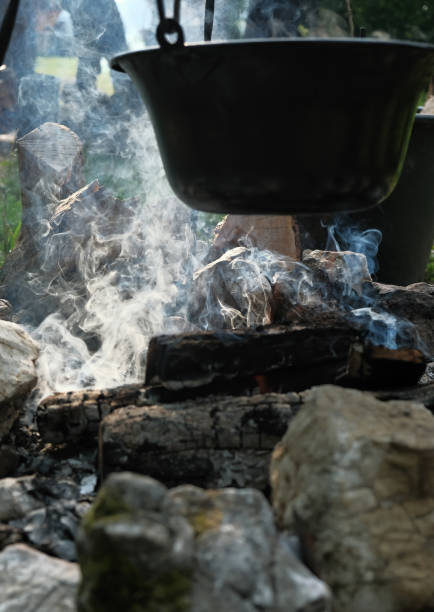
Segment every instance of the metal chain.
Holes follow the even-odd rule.
[[[214,22],[215,0],[206,0],[205,12],[204,33],[204,41],[210,41],[212,37],[213,26]]]
[[[157,0],[157,5],[160,21],[160,22],[157,28],[156,36],[157,40],[161,47],[171,47],[182,46],[184,43],[184,33],[180,23],[180,4],[181,0],[174,0],[174,16],[171,18],[166,17],[165,13],[164,0]],[[168,40],[167,36],[172,34],[176,34],[177,38],[173,43]]]
[[[164,0],[157,0],[157,5],[159,14],[160,22],[164,21],[166,18],[164,4]],[[181,0],[174,0],[174,15],[173,19],[177,21],[178,23],[180,20],[180,4]]]

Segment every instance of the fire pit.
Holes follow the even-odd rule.
[[[367,208],[384,200],[396,185],[404,160],[419,97],[434,69],[434,47],[425,44],[364,39],[290,39],[243,41],[185,45],[182,28],[176,19],[167,20],[160,11],[162,19],[157,34],[161,47],[121,55],[112,59],[112,67],[128,73],[136,84],[150,112],[168,178],[175,193],[189,206],[209,212],[249,214],[323,213]],[[177,34],[177,41],[171,45],[166,38],[169,33]]]

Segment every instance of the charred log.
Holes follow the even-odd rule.
[[[101,420],[117,408],[130,405],[139,406],[149,403],[146,399],[145,394],[146,390],[140,385],[128,385],[122,387],[103,390],[94,390],[59,393],[45,398],[39,405],[37,415],[38,429],[44,441],[56,444],[68,442],[78,443],[82,446],[94,446]]]
[[[188,389],[191,397],[202,391],[220,393],[235,382],[251,392],[258,387],[263,391],[276,392],[299,391],[315,385],[328,383],[351,384],[359,388],[374,388],[415,385],[425,370],[427,359],[421,350],[413,349],[402,349],[390,350],[374,346],[369,342],[363,340],[359,329],[341,315],[330,313],[322,313],[312,310],[310,322],[267,327],[262,330],[195,334],[183,334],[176,336],[159,336],[152,339],[149,348],[146,381],[147,385],[176,392]],[[309,313],[306,309],[302,314],[306,319]]]
[[[258,385],[258,377],[263,388],[268,387],[268,391],[285,391],[300,390],[309,386],[335,380],[345,366],[351,345],[358,340],[358,332],[342,321],[335,320],[334,325],[318,327],[298,326],[270,326],[260,330],[193,334],[183,334],[176,336],[159,336],[152,339],[149,346],[146,376],[146,384],[176,391],[205,387],[208,392],[220,392],[231,387],[232,383],[242,383],[245,389],[254,390]]]
[[[207,487],[234,486],[254,486],[263,490],[268,486],[268,463],[271,451],[286,431],[289,421],[299,408],[300,398],[295,394],[284,395],[267,394],[250,397],[215,397],[187,402],[137,407],[129,406],[115,411],[102,422],[100,433],[100,467],[103,478],[112,471],[129,469],[157,477],[170,487],[186,482]]]

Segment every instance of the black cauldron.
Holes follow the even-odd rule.
[[[111,67],[128,73],[138,88],[150,113],[168,179],[176,195],[190,207],[209,212],[247,214],[308,214],[358,210],[373,206],[387,198],[397,183],[404,161],[419,98],[434,71],[434,47],[426,44],[372,39],[275,39],[204,43],[185,45],[181,35],[176,44],[119,55],[112,60]]]

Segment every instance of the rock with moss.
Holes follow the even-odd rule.
[[[78,612],[118,612],[122,610],[130,610],[136,612],[182,612],[189,609],[191,601],[194,533],[187,520],[173,516],[163,507],[168,493],[164,486],[149,478],[124,473],[111,476],[99,493],[92,508],[85,518],[77,536],[77,549],[83,576],[78,597]]]
[[[78,600],[78,612],[118,612],[125,609],[134,612],[258,612],[301,612],[312,609],[316,612],[327,612],[330,608],[330,595],[327,587],[307,570],[294,553],[289,537],[276,531],[270,506],[262,494],[254,489],[226,489],[210,491],[187,485],[170,490],[151,478],[124,472],[110,475],[99,493],[91,510],[84,520],[78,534],[78,548],[82,577]]]

